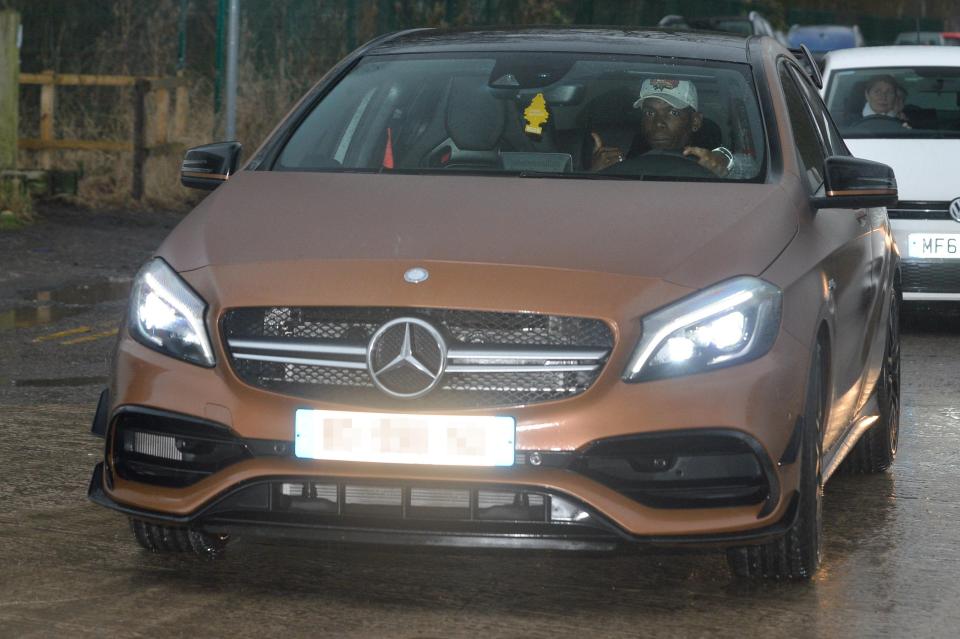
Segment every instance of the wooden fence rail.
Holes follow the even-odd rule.
[[[39,152],[41,168],[50,169],[53,163],[51,152],[65,150],[103,151],[110,152],[133,152],[133,171],[131,194],[137,200],[142,198],[144,189],[143,172],[147,156],[181,151],[183,146],[177,142],[184,137],[189,106],[186,82],[182,75],[166,78],[156,77],[109,75],[59,74],[49,71],[37,74],[19,73],[19,85],[41,85],[39,138],[18,139],[18,148]],[[61,139],[56,137],[54,125],[58,86],[133,87],[132,105],[134,124],[130,140],[103,140]],[[172,89],[175,95],[173,124],[171,137],[169,117]],[[148,121],[148,100],[153,102],[153,119]]]

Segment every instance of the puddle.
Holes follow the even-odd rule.
[[[131,279],[111,279],[71,285],[53,289],[30,291],[23,294],[22,299],[36,302],[40,304],[91,305],[103,302],[123,299],[128,295],[131,285]]]
[[[12,385],[18,387],[50,387],[79,386],[96,385],[105,384],[108,379],[106,376],[89,376],[87,377],[74,377],[39,379],[16,379],[12,380]]]
[[[99,303],[125,299],[128,295],[131,285],[131,279],[109,279],[72,285],[52,289],[36,290],[23,293],[21,297],[24,301],[33,302],[34,306],[19,308],[0,312],[0,331],[34,327],[58,321],[81,313]]]

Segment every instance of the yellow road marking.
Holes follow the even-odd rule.
[[[118,329],[115,328],[110,330],[74,339],[61,342],[61,345],[71,345],[89,342],[114,336],[118,334]]]
[[[83,326],[75,328],[61,331],[47,335],[39,336],[32,341],[36,343],[57,339],[83,333],[89,332],[91,328],[87,326]]]

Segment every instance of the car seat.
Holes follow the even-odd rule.
[[[504,103],[492,95],[485,82],[478,82],[477,78],[458,77],[451,80],[445,117],[446,129],[449,141],[431,154],[440,166],[451,169],[489,169],[499,167],[499,148],[506,121]]]
[[[632,106],[640,89],[616,88],[603,93],[589,101],[579,118],[578,135],[570,140],[562,140],[560,145],[573,156],[576,169],[586,169],[590,167],[595,144],[590,133],[597,133],[605,146],[630,150],[640,129],[640,118]]]

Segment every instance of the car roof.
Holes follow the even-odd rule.
[[[925,66],[939,66],[960,67],[960,47],[932,46],[909,46],[900,46],[866,47],[833,51],[828,54],[827,63],[831,69],[848,68],[896,67]]]
[[[528,51],[554,51],[588,53],[621,53],[702,59],[729,62],[747,62],[749,37],[734,34],[664,29],[646,29],[632,30],[614,27],[602,28],[571,27],[567,28],[536,27],[538,28],[449,30],[426,29],[404,32],[375,44],[366,54],[371,55],[437,52]]]

